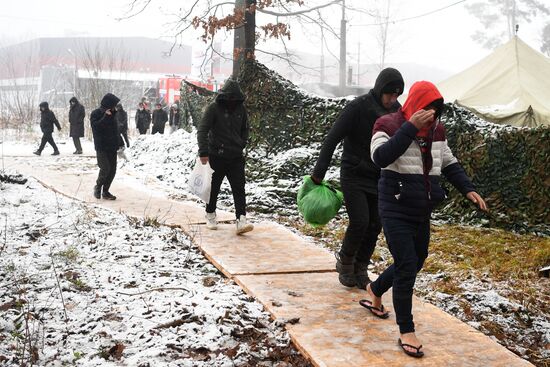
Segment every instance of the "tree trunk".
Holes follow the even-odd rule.
[[[233,67],[233,78],[238,78],[240,71],[242,65],[246,59],[253,59],[255,51],[255,11],[249,11],[252,5],[256,5],[256,0],[235,0],[235,9],[243,9],[245,12],[244,21],[243,25],[235,29],[234,34],[234,44]]]

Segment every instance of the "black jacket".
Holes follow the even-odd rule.
[[[152,119],[153,125],[157,126],[161,126],[165,124],[168,120],[168,116],[166,112],[162,108],[160,109],[155,109],[152,114]]]
[[[54,124],[60,131],[61,127],[54,113],[50,110],[47,102],[42,102],[39,106],[41,109],[41,116],[40,125],[42,133],[53,133],[54,129]]]
[[[139,130],[146,130],[150,127],[151,121],[151,115],[150,111],[144,108],[143,110],[138,109],[135,116],[136,128]]]
[[[93,134],[95,150],[98,151],[115,152],[118,150],[119,142],[119,135],[116,117],[116,113],[113,112],[112,115],[106,115],[107,110],[115,111],[115,107],[120,100],[119,98],[109,92],[102,99],[100,108],[93,111],[90,116],[90,120]]]
[[[209,105],[206,109],[197,130],[197,136],[199,148],[199,156],[203,157],[213,155],[228,158],[237,158],[243,156],[243,151],[247,143],[249,131],[247,112],[243,104],[245,97],[237,82],[230,79],[219,92],[214,102]]]
[[[372,161],[370,154],[370,146],[373,126],[378,117],[398,110],[401,105],[397,102],[387,111],[381,104],[382,89],[389,83],[403,81],[401,74],[394,68],[385,68],[378,76],[374,87],[366,94],[358,97],[349,103],[342,111],[329,132],[322,146],[319,157],[312,175],[319,179],[323,178],[329,166],[334,151],[339,142],[344,140],[341,164],[341,179],[359,180],[370,193],[377,194],[377,183],[380,176],[380,170]]]
[[[84,137],[84,129],[85,109],[83,105],[79,103],[79,102],[75,97],[71,97],[70,101],[75,103],[70,107],[69,114],[70,132],[69,137]]]
[[[117,122],[118,130],[120,134],[124,134],[127,133],[128,129],[128,115],[126,111],[122,108],[119,111],[118,109],[115,115],[115,117]]]

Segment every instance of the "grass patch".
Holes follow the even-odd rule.
[[[64,259],[69,262],[74,262],[78,259],[79,255],[79,254],[78,250],[73,246],[71,246],[64,250],[56,253],[55,255]]]

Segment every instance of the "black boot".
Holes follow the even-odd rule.
[[[95,187],[94,185],[94,189],[93,194],[96,199],[100,199],[101,197],[101,186],[96,185]]]
[[[53,156],[60,155],[60,152],[57,150],[53,152],[52,155]]]
[[[339,274],[339,280],[341,284],[347,287],[356,287],[356,279],[354,271],[353,257],[346,256],[339,252],[335,254],[336,260],[336,270]]]
[[[42,155],[41,154],[41,151],[39,150],[37,150],[32,153],[38,156]]]
[[[116,196],[113,195],[107,191],[104,190],[102,195],[103,197],[103,199],[110,200],[116,200]]]
[[[368,267],[369,263],[359,262],[356,261],[354,264],[354,272],[356,280],[356,286],[360,289],[366,290],[366,287],[371,281],[368,275]]]

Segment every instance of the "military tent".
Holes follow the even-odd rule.
[[[497,123],[531,127],[542,125],[550,125],[550,59],[541,54],[533,49],[516,36],[507,43],[496,48],[494,52],[464,71],[444,81],[436,84],[447,102],[455,102],[459,105],[467,108],[485,120]]]

